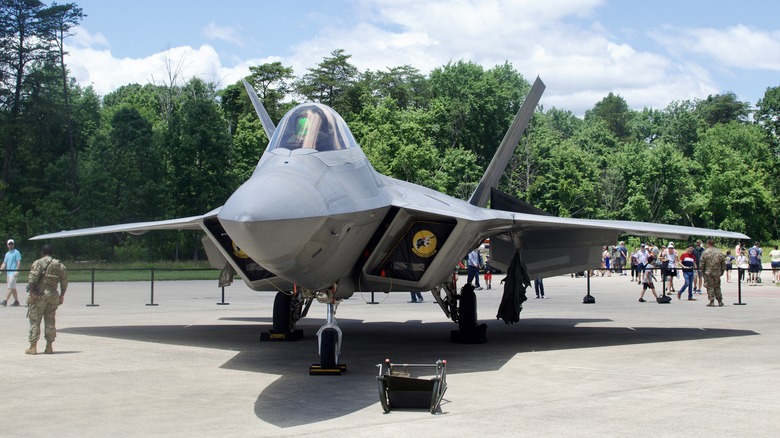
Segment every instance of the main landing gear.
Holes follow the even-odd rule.
[[[451,331],[451,342],[458,343],[477,344],[486,343],[486,334],[487,324],[477,324],[477,298],[472,285],[467,284],[463,286],[460,294],[457,294],[454,282],[448,282],[439,286],[432,291],[434,298],[447,316],[454,322],[458,323],[459,330],[455,330]]]
[[[300,319],[306,316],[314,298],[304,298],[303,294],[299,291],[279,291],[275,297],[273,311],[273,329],[266,333],[261,333],[261,341],[294,341],[303,338],[303,331],[294,328]]]

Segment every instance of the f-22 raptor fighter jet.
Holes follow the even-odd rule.
[[[332,368],[338,364],[342,334],[334,317],[337,304],[357,291],[376,292],[431,291],[446,315],[454,321],[475,324],[475,300],[462,300],[453,282],[453,269],[466,254],[486,239],[491,237],[491,265],[512,275],[521,270],[526,278],[546,277],[599,267],[602,246],[616,241],[619,235],[646,235],[683,239],[692,235],[746,239],[742,233],[649,223],[561,218],[545,214],[495,189],[541,97],[545,86],[538,77],[470,200],[466,201],[378,173],[367,159],[344,120],[331,107],[313,102],[295,106],[275,126],[248,82],[243,82],[270,141],[251,177],[232,194],[222,207],[198,216],[169,220],[97,227],[35,236],[37,240],[120,232],[137,234],[152,230],[203,230],[203,241],[212,266],[224,269],[221,278],[228,283],[236,272],[252,290],[275,292],[272,335],[293,334],[296,322],[307,313],[313,300],[327,304],[327,322],[318,332],[321,367]]]

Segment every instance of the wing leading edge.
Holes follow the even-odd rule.
[[[205,215],[201,215],[167,220],[157,221],[141,222],[95,227],[44,234],[36,236],[30,238],[30,240],[39,240],[54,239],[123,232],[135,235],[141,235],[148,231],[159,230],[203,230],[203,221],[205,217],[216,215],[218,209]]]

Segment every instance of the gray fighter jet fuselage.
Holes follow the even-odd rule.
[[[470,200],[466,201],[414,184],[385,176],[374,170],[343,119],[330,107],[313,102],[295,106],[274,126],[249,83],[243,82],[270,140],[251,177],[233,193],[223,206],[200,216],[160,221],[106,226],[41,235],[32,239],[45,239],[118,232],[141,233],[152,230],[188,229],[205,231],[203,242],[212,266],[223,269],[222,280],[237,272],[253,290],[277,292],[274,314],[274,332],[291,332],[314,298],[328,305],[328,322],[319,332],[322,363],[332,368],[338,360],[341,333],[333,318],[337,303],[357,291],[378,292],[431,291],[446,315],[456,321],[464,314],[451,274],[458,262],[486,238],[491,237],[491,267],[521,273],[529,279],[584,270],[599,266],[602,246],[614,243],[620,235],[641,235],[685,239],[693,235],[746,239],[744,234],[718,230],[638,222],[560,218],[547,214],[494,190],[545,88],[538,77]],[[471,303],[465,313],[475,312],[469,322],[476,324],[475,306]]]

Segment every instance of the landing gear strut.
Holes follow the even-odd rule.
[[[316,293],[318,301],[326,303],[327,307],[327,316],[326,323],[317,331],[320,360],[320,364],[313,364],[310,368],[310,375],[339,375],[346,371],[346,365],[339,362],[342,333],[336,322],[335,316],[336,308],[339,302],[333,296],[335,291],[330,290]]]
[[[486,342],[486,324],[477,325],[477,300],[473,286],[467,284],[461,289],[461,293],[458,295],[453,282],[448,282],[438,286],[438,287],[432,291],[433,296],[444,312],[452,321],[458,323],[459,329],[451,332],[451,342],[462,343],[482,343]]]

